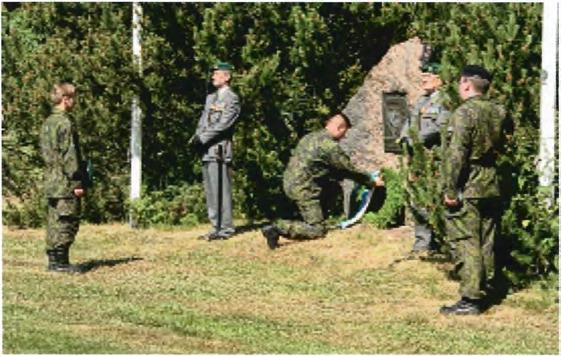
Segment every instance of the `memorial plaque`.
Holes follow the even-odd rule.
[[[409,119],[409,112],[406,94],[399,92],[383,93],[383,111],[384,133],[384,152],[389,153],[401,153],[402,151],[400,145],[395,141],[399,138],[400,132],[403,126]]]

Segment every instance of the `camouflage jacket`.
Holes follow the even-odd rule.
[[[478,95],[467,100],[455,110],[451,118],[448,130],[450,135],[448,146],[445,153],[446,158],[444,162],[444,184],[445,194],[452,199],[457,198],[459,193],[465,198],[486,198],[499,196],[499,185],[496,164],[497,155],[501,152],[504,141],[504,134],[503,127],[505,120],[505,112],[503,107],[495,104]]]
[[[356,169],[337,141],[330,136],[326,129],[322,129],[308,134],[302,138],[293,152],[283,176],[283,184],[286,194],[292,199],[313,199],[318,198],[321,192],[322,181],[329,178],[349,178],[362,184],[368,184],[371,180],[370,175],[366,172],[362,172]]]
[[[45,193],[48,198],[67,198],[74,197],[74,189],[82,187],[81,158],[77,132],[72,122],[65,112],[55,108],[52,113],[46,120],[42,126],[40,139],[42,155],[46,166],[45,173]]]

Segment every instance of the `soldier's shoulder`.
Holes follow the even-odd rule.
[[[482,97],[475,100],[471,101],[471,107],[475,110],[479,110],[487,112],[491,111],[494,112],[494,116],[502,117],[506,117],[506,110],[505,106],[498,102],[494,100],[488,98]]]
[[[313,141],[317,141],[320,137],[320,131],[313,131],[304,135],[300,140],[300,142],[304,142],[305,143]]]
[[[469,101],[466,101],[462,103],[454,110],[454,114],[457,116],[465,116],[471,112],[474,108],[473,103]]]
[[[325,134],[325,129],[321,129],[319,130],[313,131],[307,134],[301,138],[300,143],[302,145],[308,147],[324,146],[329,143],[328,142],[333,140],[328,140],[328,135]]]
[[[226,89],[225,93],[229,96],[236,99],[239,99],[239,97],[237,93],[229,86]]]
[[[457,125],[464,126],[468,126],[472,124],[477,117],[480,110],[480,105],[473,100],[467,100],[454,110],[453,117],[453,122]]]
[[[63,112],[54,112],[49,115],[45,121],[45,125],[52,126],[61,126],[59,127],[71,126],[71,122],[69,117]]]
[[[495,100],[488,100],[489,103],[498,116],[503,117],[505,117],[507,112],[505,105]]]

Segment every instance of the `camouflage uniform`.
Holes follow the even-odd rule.
[[[494,259],[493,248],[495,232],[499,215],[498,209],[499,187],[496,163],[497,155],[503,144],[503,128],[505,113],[503,108],[479,96],[475,96],[468,99],[453,113],[448,131],[451,136],[446,152],[447,159],[444,163],[444,187],[446,196],[451,199],[458,199],[460,203],[459,207],[449,208],[446,215],[447,237],[452,247],[457,270],[461,279],[460,286],[461,297],[472,299],[480,299],[487,281],[492,278],[494,271]]]
[[[333,174],[354,180],[362,184],[371,184],[371,178],[368,173],[359,171],[355,168],[336,140],[331,137],[326,129],[322,129],[304,136],[295,149],[283,176],[283,187],[286,194],[289,198],[295,201],[300,211],[303,221],[278,220],[275,224],[283,236],[294,239],[310,239],[322,237],[327,233],[320,201],[320,196],[323,181]]]
[[[62,247],[68,247],[73,243],[79,228],[80,216],[80,199],[75,196],[74,189],[82,187],[81,157],[77,132],[73,123],[64,111],[54,107],[52,113],[43,124],[41,132],[41,145],[42,155],[46,165],[45,174],[45,193],[48,203],[47,233],[46,240],[47,251]]]
[[[400,140],[405,140],[409,146],[412,146],[412,140],[410,137],[412,127],[418,132],[418,138],[425,148],[430,151],[440,143],[440,130],[446,126],[451,113],[446,109],[442,103],[442,96],[440,90],[433,93],[421,96],[418,100],[412,113],[410,122],[406,122],[401,131]],[[409,204],[415,224],[415,242],[413,247],[413,251],[421,251],[429,249],[432,238],[432,231],[428,223],[428,212],[416,202],[414,200],[414,195],[410,193],[410,199]],[[415,190],[423,189],[417,186]],[[413,187],[408,187],[410,191]]]

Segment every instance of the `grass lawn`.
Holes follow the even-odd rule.
[[[457,282],[447,280],[444,270],[450,265],[423,261],[405,261],[390,267],[391,262],[405,254],[412,246],[411,229],[407,227],[390,230],[379,230],[363,225],[344,231],[331,232],[326,239],[298,243],[282,240],[282,248],[270,252],[257,229],[243,233],[228,241],[208,242],[195,239],[209,226],[188,230],[133,230],[124,225],[83,225],[71,252],[71,260],[88,268],[89,272],[79,275],[47,273],[42,230],[13,230],[3,227],[3,353],[10,353],[302,353],[348,353],[533,354],[559,354],[557,290],[537,285],[512,294],[481,316],[447,317],[438,314],[439,306],[457,301]]]

